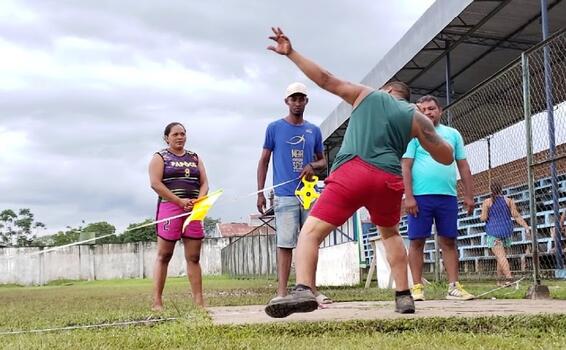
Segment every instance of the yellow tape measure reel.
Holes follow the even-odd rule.
[[[315,186],[318,181],[318,177],[313,174],[311,182],[305,176],[301,180],[304,186],[299,190],[295,190],[295,194],[300,201],[304,208],[308,210],[313,202],[321,195],[316,191]]]

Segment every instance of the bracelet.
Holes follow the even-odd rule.
[[[311,164],[313,163],[309,163],[306,165],[309,165],[314,172],[315,170],[315,169],[313,165]]]

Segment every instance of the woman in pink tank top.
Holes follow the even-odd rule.
[[[208,191],[208,182],[204,165],[201,159],[195,153],[185,149],[186,137],[186,130],[181,123],[174,122],[166,126],[164,133],[164,139],[168,146],[167,148],[154,154],[149,166],[149,172],[151,187],[159,196],[157,211],[158,220],[178,215],[192,210],[194,203],[197,199],[206,195]],[[204,236],[203,225],[201,221],[192,221],[183,232],[182,227],[186,216],[157,224],[157,253],[153,275],[153,300],[152,311],[163,311],[162,293],[167,275],[168,264],[173,254],[176,243],[179,239],[183,239],[184,253],[194,303],[203,307],[202,283],[201,268],[199,263],[202,240]]]

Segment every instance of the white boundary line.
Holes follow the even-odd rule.
[[[299,177],[292,179],[275,185],[273,186],[264,188],[264,189],[249,193],[245,196],[252,196],[258,194],[262,192],[268,191],[279,187],[284,185],[295,181],[300,179],[300,177]]]
[[[483,293],[475,297],[476,299],[491,293],[498,290],[511,287],[511,286],[516,285],[518,288],[519,283],[523,280],[527,278],[528,277],[523,277],[520,279],[503,286],[498,287]]]
[[[107,323],[88,325],[83,325],[73,326],[54,328],[23,330],[16,331],[0,332],[0,336],[9,335],[13,335],[35,333],[42,333],[56,331],[74,330],[81,329],[88,329],[103,328],[121,326],[135,325],[140,324],[147,324],[170,321],[177,320],[180,318],[173,317],[168,318],[150,319],[143,320],[125,321],[111,323]]]

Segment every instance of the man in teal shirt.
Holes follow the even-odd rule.
[[[424,300],[424,289],[422,284],[423,254],[425,242],[431,235],[433,220],[436,226],[445,267],[450,285],[446,299],[469,300],[475,297],[466,291],[458,281],[458,271],[459,267],[456,240],[458,236],[457,223],[458,217],[457,184],[457,177],[456,168],[458,168],[464,187],[464,199],[463,204],[469,215],[473,211],[474,205],[472,189],[472,177],[466,157],[463,139],[457,130],[440,124],[442,109],[436,97],[428,95],[420,98],[417,103],[421,111],[433,121],[437,133],[453,147],[455,162],[449,165],[440,164],[433,159],[429,153],[422,147],[417,139],[413,139],[408,145],[402,161],[403,174],[405,190],[405,206],[408,216],[408,235],[410,240],[409,259],[414,285],[412,289],[412,294],[415,301]]]

